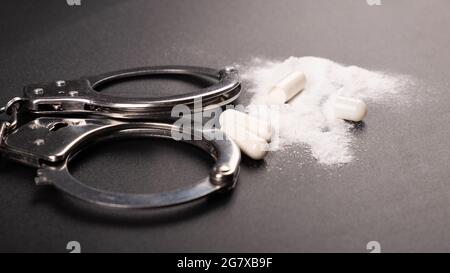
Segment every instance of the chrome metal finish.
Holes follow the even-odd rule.
[[[37,185],[52,185],[66,193],[79,199],[99,205],[120,208],[153,208],[177,205],[198,199],[218,191],[229,190],[235,187],[239,174],[240,152],[235,143],[226,137],[222,140],[211,140],[213,131],[193,131],[188,133],[182,132],[180,128],[170,124],[150,121],[163,121],[169,119],[172,108],[176,105],[184,104],[196,111],[200,111],[225,105],[235,100],[240,95],[240,85],[237,72],[233,67],[220,70],[198,67],[176,66],[163,66],[132,69],[83,78],[79,80],[63,81],[30,85],[24,89],[24,98],[13,98],[0,112],[9,115],[9,121],[0,122],[0,154],[11,159],[38,169],[35,181]],[[216,162],[208,176],[188,187],[168,192],[149,194],[130,194],[105,191],[88,186],[79,181],[70,174],[68,164],[80,152],[92,144],[109,138],[130,137],[171,138],[174,131],[185,136],[185,139],[197,139],[193,136],[203,135],[203,140],[191,140],[183,141],[196,146],[211,155]],[[216,81],[214,85],[188,94],[154,99],[138,98],[125,98],[106,95],[95,91],[96,87],[107,82],[138,76],[158,74],[182,74],[205,78]],[[198,106],[196,102],[201,99],[202,103]]]
[[[36,115],[65,115],[78,114],[99,115],[123,119],[147,119],[158,120],[170,118],[170,112],[175,105],[184,104],[194,109],[194,103],[201,100],[201,109],[195,109],[197,111],[205,110],[212,107],[221,107],[234,101],[240,94],[240,84],[237,70],[233,68],[227,68],[220,70],[200,67],[178,66],[159,66],[155,67],[146,67],[107,73],[96,76],[82,78],[78,80],[65,81],[65,86],[59,86],[52,82],[30,85],[24,88],[24,96],[27,100],[27,108]],[[187,75],[217,82],[208,87],[187,94],[150,99],[146,98],[127,98],[108,95],[95,91],[96,88],[104,84],[123,79],[150,75]],[[44,89],[44,94],[38,95],[33,91],[37,89]]]

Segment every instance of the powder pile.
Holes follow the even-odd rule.
[[[255,59],[251,64],[243,69],[242,79],[250,85],[248,91],[253,95],[249,105],[271,105],[267,95],[273,86],[285,77],[294,71],[301,71],[305,73],[307,80],[306,88],[288,103],[276,109],[277,113],[269,111],[264,112],[251,110],[255,107],[248,107],[249,114],[268,120],[270,115],[278,115],[278,138],[279,142],[278,149],[288,149],[292,144],[303,143],[310,149],[312,155],[319,163],[327,165],[341,164],[350,162],[354,157],[352,149],[352,141],[353,135],[351,129],[356,125],[335,118],[332,107],[335,96],[339,95],[362,99],[368,104],[370,113],[370,106],[374,103],[386,103],[395,99],[402,94],[410,80],[408,76],[392,75],[383,72],[371,71],[355,66],[345,66],[326,59],[314,57],[292,57],[280,62]]]

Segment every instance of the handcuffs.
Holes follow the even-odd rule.
[[[80,152],[93,143],[106,139],[122,137],[151,137],[171,139],[173,130],[186,134],[182,129],[168,122],[173,106],[183,104],[195,111],[202,111],[223,106],[232,102],[240,96],[241,88],[237,70],[231,66],[220,70],[201,67],[179,66],[156,66],[117,71],[75,80],[33,84],[25,87],[23,97],[16,97],[0,110],[0,114],[4,113],[9,116],[9,121],[0,121],[0,154],[15,161],[37,168],[36,185],[51,185],[68,194],[84,201],[103,206],[119,208],[154,208],[172,206],[192,201],[220,191],[228,191],[235,187],[239,174],[240,150],[232,140],[226,137],[222,140],[205,137],[200,140],[182,140],[200,148],[211,155],[215,163],[207,177],[190,186],[167,192],[142,194],[112,192],[98,189],[80,182],[69,173],[68,163]],[[153,75],[185,75],[212,80],[215,84],[191,93],[152,99],[146,98],[127,98],[109,95],[95,91],[95,88],[108,83],[141,76]],[[194,109],[197,99],[201,99],[201,109]],[[211,131],[201,131],[202,135],[209,135]],[[192,131],[191,134],[200,133]]]

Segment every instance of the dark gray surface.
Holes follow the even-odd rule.
[[[0,159],[0,251],[64,252],[67,241],[78,240],[86,252],[106,251],[187,252],[205,251],[312,252],[344,251],[365,252],[367,241],[380,241],[383,251],[450,251],[449,119],[449,46],[450,2],[446,0],[382,0],[383,6],[368,6],[365,0],[329,1],[262,1],[143,1],[82,1],[82,7],[68,7],[63,0],[53,1],[2,1],[0,12],[0,101],[3,105],[10,98],[21,94],[22,86],[29,83],[71,78],[135,66],[170,64],[200,65],[214,67],[235,63],[242,64],[257,56],[278,59],[294,56],[313,55],[368,68],[409,74],[419,80],[416,87],[408,91],[408,105],[397,108],[371,104],[365,128],[355,136],[357,161],[339,168],[326,168],[318,166],[302,146],[296,147],[300,154],[271,153],[265,164],[257,165],[247,161],[243,163],[239,185],[232,195],[211,199],[176,209],[130,213],[100,210],[72,200],[49,188],[38,188],[33,184],[34,170]],[[132,191],[152,191],[174,187],[205,175],[211,163],[205,155],[197,153],[193,148],[161,141],[130,140],[117,143],[100,145],[79,160],[75,168],[77,176],[103,188]],[[141,81],[127,87],[140,94],[150,85],[158,95],[168,91],[165,81],[161,79],[149,85]],[[168,87],[191,87],[188,83],[179,83]]]

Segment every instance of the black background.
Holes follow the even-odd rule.
[[[66,79],[137,66],[175,64],[220,67],[231,64],[245,64],[254,57],[284,59],[290,56],[318,56],[371,69],[410,74],[418,82],[400,101],[369,105],[370,113],[362,130],[355,132],[355,153],[358,160],[341,167],[324,167],[317,164],[304,146],[296,146],[289,151],[270,154],[264,163],[243,162],[239,185],[231,195],[219,196],[182,207],[155,211],[124,212],[100,209],[75,201],[49,188],[39,188],[33,184],[34,170],[0,158],[0,251],[65,252],[67,241],[80,241],[83,252],[112,251],[132,252],[226,252],[243,251],[270,252],[339,251],[366,252],[367,241],[379,241],[383,251],[450,251],[449,124],[449,45],[450,3],[445,0],[382,0],[382,6],[369,6],[365,0],[328,1],[324,0],[169,1],[105,1],[83,0],[80,7],[69,7],[64,0],[46,1],[2,1],[0,9],[0,101],[3,105],[12,97],[20,95],[22,87],[28,83]],[[171,189],[207,175],[211,163],[207,156],[188,146],[161,141],[129,140],[110,144],[101,144],[85,153],[74,165],[75,175],[88,183],[105,189],[138,192]],[[103,91],[116,94],[143,95],[179,94],[194,88],[193,83],[157,79],[115,86]],[[248,102],[249,96],[244,94],[240,102]]]

